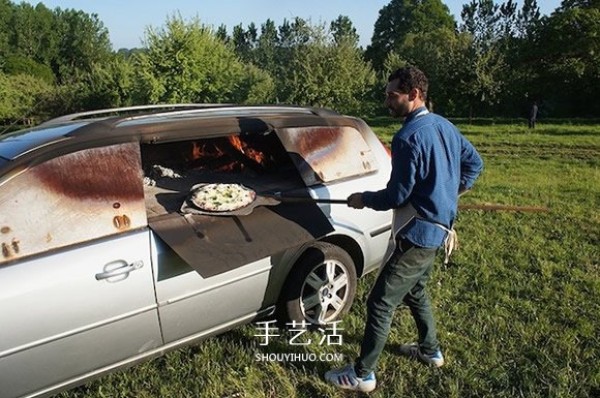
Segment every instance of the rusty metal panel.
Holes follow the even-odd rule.
[[[330,182],[375,171],[378,167],[373,153],[359,131],[352,127],[344,126],[321,126],[319,127],[302,127],[278,129],[277,133],[283,145],[291,156],[294,163],[300,172],[303,179],[307,185]]]
[[[230,217],[171,213],[167,215],[151,218],[149,222],[151,229],[175,251],[178,255],[204,278],[217,275],[302,245],[325,236],[334,230],[329,220],[316,204],[290,204],[284,203],[278,206],[257,208],[249,215]]]
[[[88,149],[59,157],[33,167],[0,186],[0,264],[25,256],[135,229],[147,225],[142,178],[140,150],[138,143],[128,143],[108,147]]]

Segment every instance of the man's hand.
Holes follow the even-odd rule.
[[[362,199],[362,193],[353,193],[347,198],[348,204],[348,206],[357,209],[361,209],[365,207],[365,206]]]

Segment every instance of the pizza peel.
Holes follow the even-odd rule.
[[[258,193],[252,189],[241,184],[237,184],[248,190],[254,192],[254,199],[251,203],[233,210],[223,211],[211,211],[197,207],[191,199],[193,191],[207,184],[198,184],[192,187],[190,193],[184,201],[180,211],[184,214],[194,214],[218,216],[237,216],[250,215],[258,206],[276,206],[282,203],[300,203],[315,204],[319,203],[326,204],[348,204],[347,199],[335,199],[315,198],[308,196],[291,195],[280,192],[268,192]],[[457,206],[459,210],[509,211],[542,212],[547,212],[548,208],[538,207],[514,206],[507,206],[496,204],[466,204]]]
[[[253,201],[249,204],[233,210],[223,211],[212,211],[200,208],[193,202],[192,197],[195,190],[200,188],[208,184],[198,184],[193,186],[181,207],[181,213],[186,214],[192,214],[218,216],[239,216],[248,215],[252,213],[254,209],[260,206],[276,206],[282,203],[308,203],[313,204],[317,203],[340,204],[347,204],[347,199],[329,199],[313,198],[309,196],[294,196],[286,195],[280,192],[268,192],[258,193],[250,188],[241,184],[237,184],[248,190],[254,192],[255,196]]]

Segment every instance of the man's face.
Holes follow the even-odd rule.
[[[409,98],[409,94],[399,91],[398,86],[398,79],[394,79],[387,84],[386,89],[386,98],[383,104],[388,108],[391,115],[398,118],[407,116],[411,110],[411,102]]]

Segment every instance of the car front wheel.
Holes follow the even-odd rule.
[[[292,269],[284,287],[282,305],[284,319],[299,322],[303,320],[312,324],[323,325],[339,319],[342,315],[348,312],[352,304],[356,291],[357,279],[355,265],[349,254],[338,246],[323,242],[319,242],[306,250],[299,260]]]

